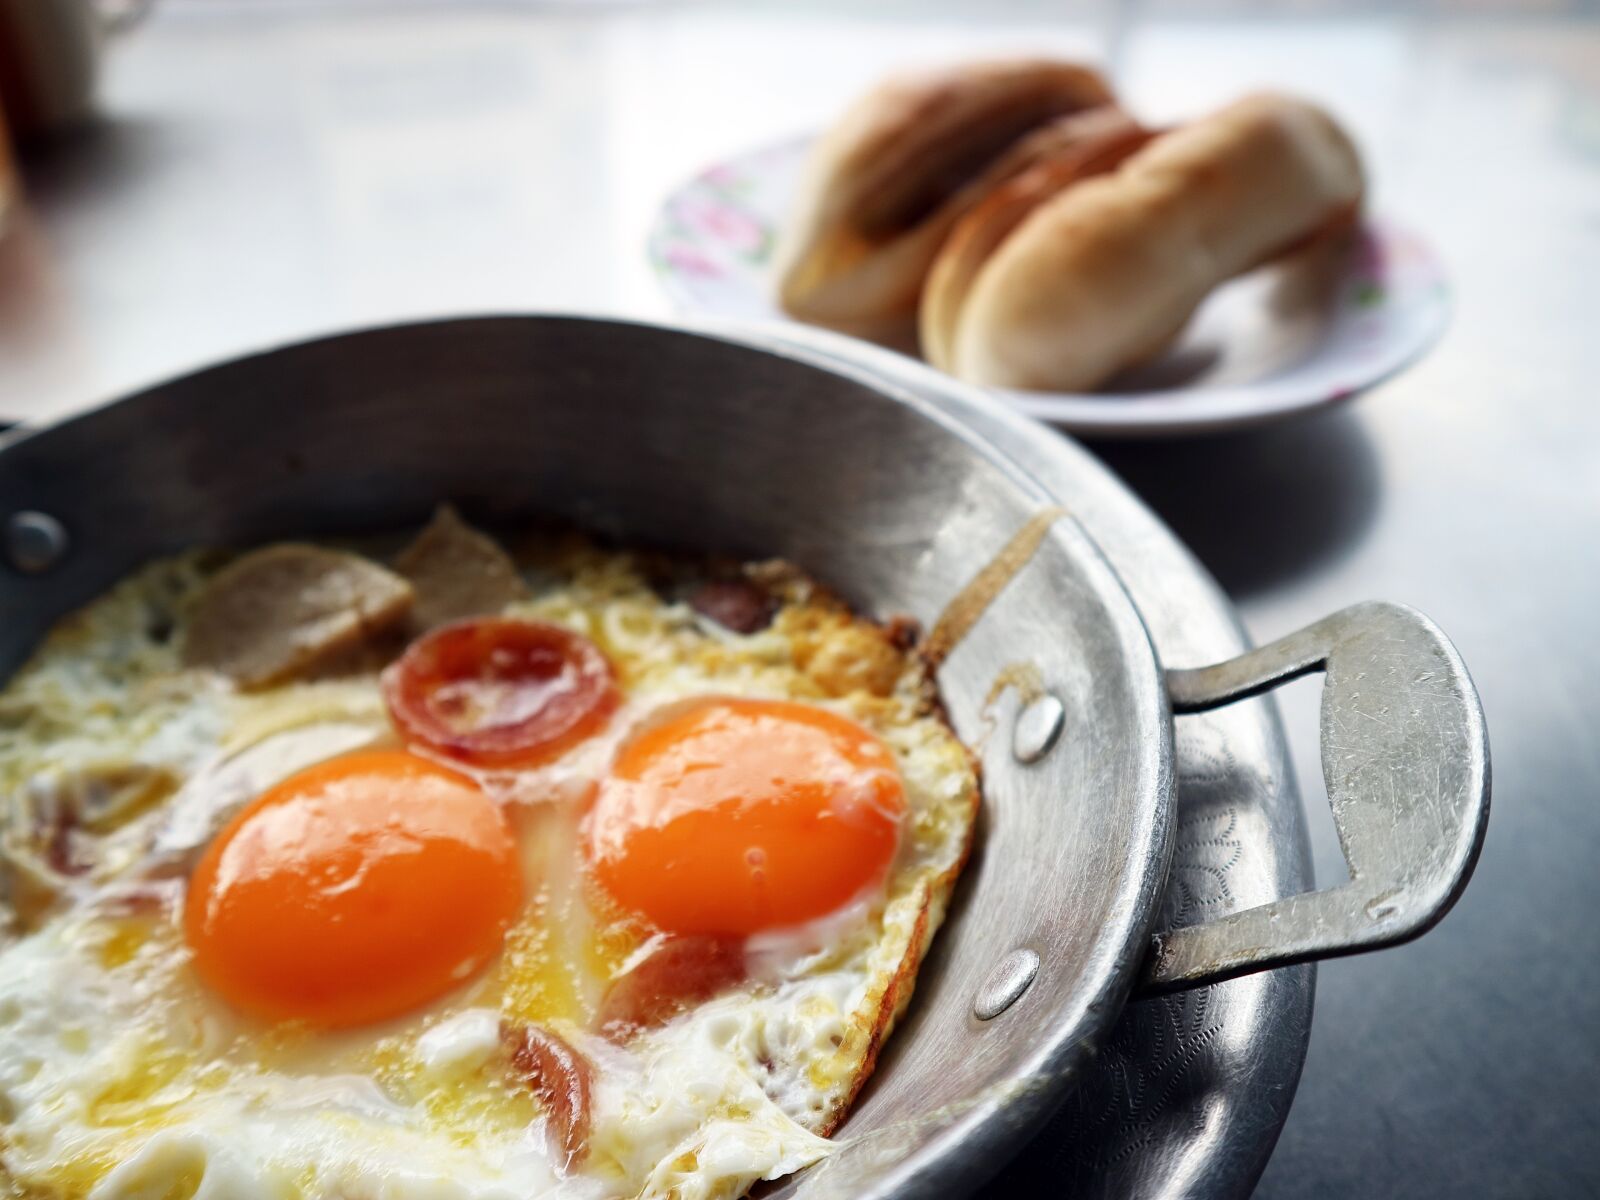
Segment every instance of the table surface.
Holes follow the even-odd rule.
[[[1260,1196],[1559,1197],[1600,1194],[1600,944],[1592,917],[1600,842],[1600,636],[1600,402],[1600,19],[1555,3],[1518,17],[1432,4],[1332,7],[1206,4],[1204,20],[1161,5],[1068,3],[821,5],[246,4],[232,0],[173,0],[109,55],[100,125],[27,160],[24,223],[0,244],[0,416],[45,417],[246,349],[360,324],[444,314],[555,309],[665,315],[642,250],[653,209],[670,186],[708,158],[826,121],[843,97],[891,65],[1001,49],[1106,57],[1133,106],[1157,121],[1219,103],[1251,85],[1291,86],[1333,105],[1364,143],[1379,205],[1427,232],[1455,277],[1454,326],[1425,362],[1348,407],[1272,429],[1184,443],[1106,445],[1100,454],[1164,516],[1229,590],[1256,639],[1268,639],[1359,599],[1398,599],[1427,611],[1454,637],[1481,690],[1494,748],[1496,804],[1477,877],[1450,918],[1416,944],[1324,967],[1300,1095],[1260,1187]],[[1281,696],[1323,883],[1344,871],[1320,789],[1314,680]]]

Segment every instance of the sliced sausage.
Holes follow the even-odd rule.
[[[767,627],[778,607],[774,598],[756,583],[747,579],[723,579],[708,581],[698,586],[688,597],[688,603],[696,612],[732,632],[749,635]]]
[[[553,1032],[535,1025],[506,1021],[501,1025],[501,1038],[510,1057],[513,1076],[519,1084],[529,1089],[546,1109],[547,1133],[552,1151],[564,1172],[581,1162],[586,1153],[591,1122],[592,1065],[581,1053]]]
[[[706,935],[686,935],[669,938],[655,951],[613,982],[602,1001],[599,1017],[600,1030],[611,1040],[623,1042],[636,1031],[662,1025],[684,1010],[739,985],[748,977],[744,939]]]

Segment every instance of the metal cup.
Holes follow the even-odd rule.
[[[13,138],[19,143],[55,134],[85,121],[92,112],[100,57],[107,37],[135,23],[149,7],[149,0],[0,0],[0,107],[7,115]]]

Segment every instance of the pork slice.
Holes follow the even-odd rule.
[[[395,569],[409,581],[416,595],[411,624],[419,631],[464,618],[500,612],[507,604],[526,595],[526,588],[511,558],[493,539],[464,522],[452,506],[441,505],[430,522],[395,559]]]
[[[396,630],[412,611],[415,591],[406,579],[361,556],[305,544],[282,543],[248,553],[218,573],[198,597],[188,623],[182,652],[187,666],[217,670],[246,688],[264,687],[309,674],[374,639]]]

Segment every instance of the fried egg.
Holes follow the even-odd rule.
[[[152,563],[58,626],[0,696],[0,779],[5,931],[0,946],[0,1172],[22,1196],[103,1200],[259,1197],[406,1200],[640,1196],[729,1197],[820,1160],[909,993],[970,842],[980,792],[974,762],[943,720],[929,673],[904,636],[858,617],[793,569],[769,563],[714,574],[565,537],[522,537],[511,555],[448,513],[390,560],[331,547],[273,547],[230,561],[202,552]]]

